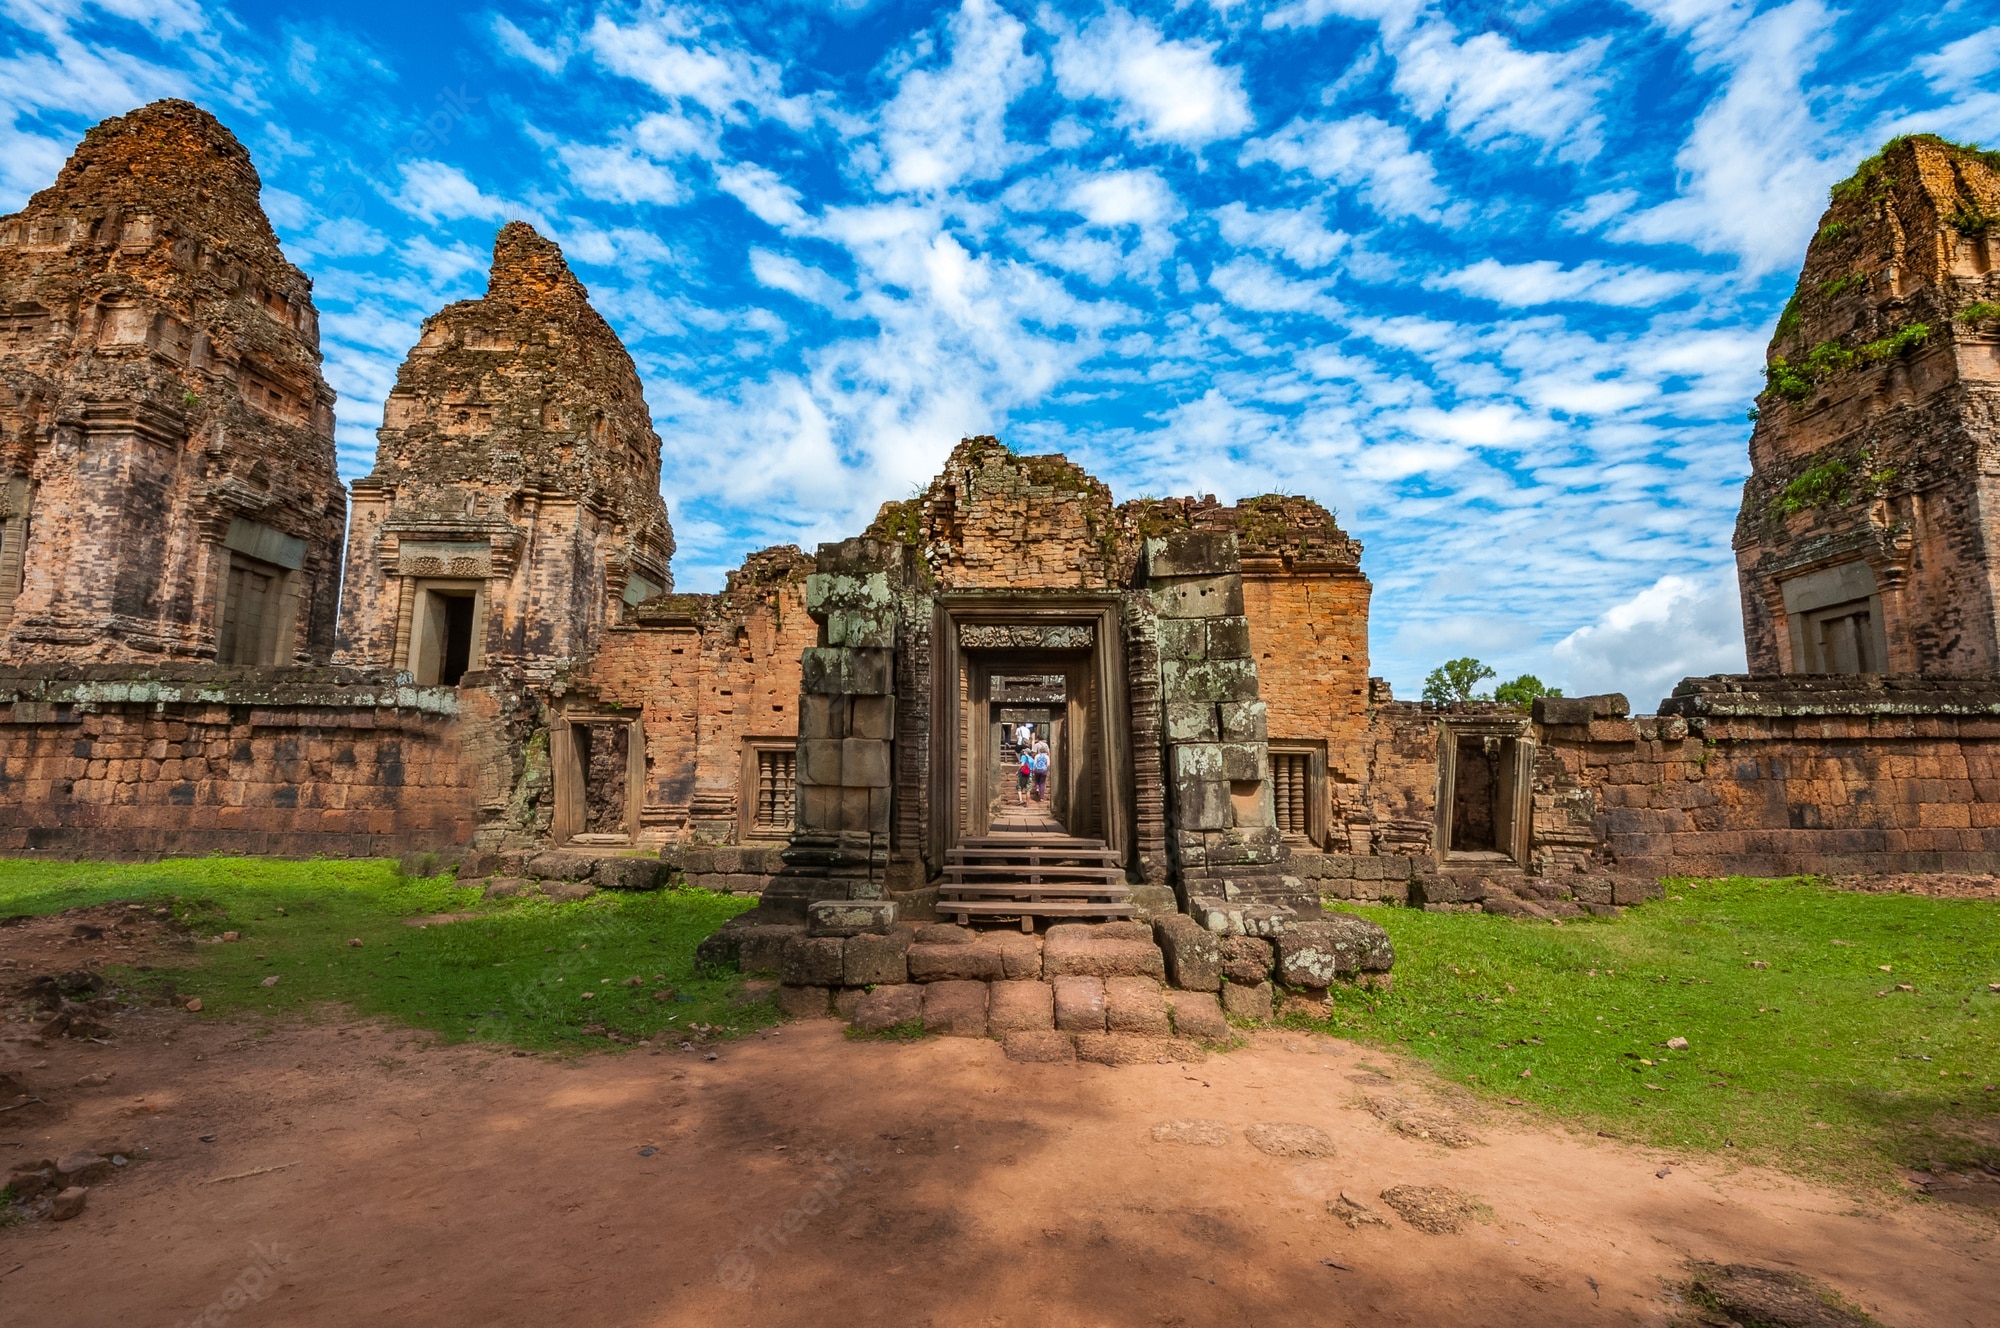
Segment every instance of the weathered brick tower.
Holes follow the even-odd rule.
[[[1751,673],[1861,673],[1959,677],[2000,674],[2000,393],[2000,157],[1918,134],[1894,140],[1836,189],[1774,337],[1750,448],[1752,468],[1734,537]]]
[[[354,484],[342,617],[341,658],[348,663],[405,667],[422,683],[454,683],[467,671],[500,669],[543,678],[591,657],[606,624],[622,620],[625,607],[670,589],[673,541],[660,488],[660,448],[632,359],[550,241],[516,221],[499,231],[486,296],[453,304],[427,320],[387,399],[374,472]]]
[[[259,201],[260,181],[246,150],[212,115],[185,101],[161,101],[93,127],[53,184],[0,224],[0,659],[18,663],[208,660],[247,666],[324,660],[333,644],[344,496],[334,467],[333,394],[323,379],[310,280],[285,259]]]

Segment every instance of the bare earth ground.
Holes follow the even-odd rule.
[[[1687,1309],[1668,1292],[1691,1258],[1764,1265],[1819,1277],[1890,1325],[1993,1325],[1996,1273],[1991,1222],[1938,1206],[1866,1199],[1701,1157],[1680,1157],[1483,1113],[1409,1061],[1340,1041],[1275,1031],[1197,1065],[1016,1065],[989,1041],[851,1042],[825,1021],[703,1051],[651,1050],[556,1059],[433,1044],[427,1036],[340,1017],[252,1027],[156,1006],[120,1017],[114,1046],[59,1038],[39,1047],[12,1023],[0,1059],[50,1103],[0,1117],[0,1166],[115,1142],[145,1158],[93,1188],[82,1216],[0,1229],[0,1299],[8,1323],[39,1324],[295,1324],[1479,1324],[1657,1323]],[[1491,1209],[1459,1234],[1427,1235],[1396,1217],[1378,1195],[1401,1184],[1457,1188]],[[1251,1146],[1244,1127],[1273,1122],[1312,1124],[1332,1138],[1332,1156],[1272,1156]],[[1398,1097],[1484,1141],[1454,1149],[1392,1129],[1383,1104]],[[1343,1191],[1388,1220],[1351,1229],[1327,1210]],[[1214,1144],[1154,1141],[1155,1125],[1219,1121],[1176,1131]],[[0,931],[0,955],[16,953],[41,927]]]

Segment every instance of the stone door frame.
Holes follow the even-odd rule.
[[[938,597],[935,608],[932,665],[930,804],[925,821],[925,857],[935,868],[961,837],[961,728],[965,705],[976,698],[961,693],[960,677],[971,661],[959,641],[960,626],[1029,627],[1091,627],[1092,643],[1074,666],[1089,676],[1097,705],[1098,777],[1104,841],[1128,864],[1135,846],[1130,722],[1120,598],[1117,594],[1022,594],[1002,592],[953,592]],[[985,784],[985,773],[975,763],[967,783],[975,797]],[[979,651],[997,662],[1013,651]],[[1068,724],[1072,745],[1085,737]],[[986,743],[983,737],[974,737],[976,756]],[[1040,652],[1026,651],[1018,657],[1027,659]],[[986,728],[982,703],[980,730]]]
[[[645,733],[641,715],[627,710],[614,711],[580,707],[558,716],[550,726],[549,755],[554,788],[554,807],[551,828],[552,841],[559,847],[588,829],[588,802],[586,776],[574,731],[577,726],[592,725],[611,727],[623,724],[627,729],[627,776],[624,832],[630,841],[637,841],[645,789],[646,765]]]
[[[1531,850],[1532,778],[1535,748],[1530,721],[1526,716],[1441,717],[1439,724],[1433,855],[1438,867],[1463,867],[1504,858],[1525,871]],[[1458,747],[1460,739],[1496,737],[1502,741],[1499,790],[1496,795],[1495,853],[1481,850],[1454,852],[1450,847],[1453,829]]]

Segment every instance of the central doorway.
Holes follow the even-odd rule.
[[[1015,829],[1099,841],[1123,863],[1130,853],[1131,760],[1118,606],[1114,597],[1078,596],[953,595],[940,604],[933,677],[930,805],[926,819],[926,854],[935,869],[960,843]],[[1036,742],[1046,742],[1049,767],[1045,800],[1023,809],[1016,796],[1018,759],[1015,730],[1031,723]]]

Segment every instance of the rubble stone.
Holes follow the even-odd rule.
[[[1222,976],[1222,951],[1216,936],[1188,915],[1176,913],[1154,921],[1154,939],[1163,955],[1168,981],[1181,990],[1213,992],[1219,990]]]
[[[1167,1005],[1159,983],[1151,978],[1112,977],[1104,980],[1107,1031],[1165,1036],[1173,1031]]]
[[[880,1033],[922,1021],[925,989],[912,985],[881,986],[862,995],[856,1005],[852,1020],[853,1028],[865,1033]]]
[[[1106,994],[1104,981],[1100,977],[1081,975],[1059,975],[1052,979],[1055,1026],[1065,1032],[1102,1031],[1106,1028]]]
[[[1268,1023],[1273,1017],[1273,987],[1269,981],[1249,986],[1226,980],[1221,991],[1223,1009],[1230,1018],[1253,1022]]]
[[[950,1036],[985,1037],[987,1030],[988,996],[989,984],[983,981],[944,980],[927,983],[918,988],[922,994],[922,1018],[925,1031]]]
[[[1029,1031],[1044,1031],[1053,1029],[1053,991],[1050,984],[1037,981],[1004,981],[991,984],[988,1009],[988,1023],[990,1031],[995,1034]]]

